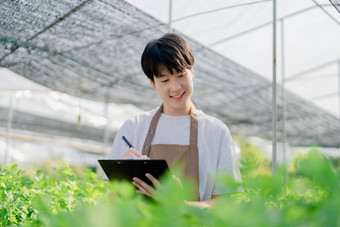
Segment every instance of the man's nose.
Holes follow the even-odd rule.
[[[175,79],[171,80],[171,85],[170,90],[173,91],[177,91],[181,89],[181,85],[179,81]]]

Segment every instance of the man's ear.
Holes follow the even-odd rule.
[[[194,77],[195,74],[194,69],[192,66],[191,69],[190,69],[192,73],[192,77]]]
[[[150,78],[149,80],[150,84],[152,88],[156,90],[156,87],[154,81],[153,82]]]

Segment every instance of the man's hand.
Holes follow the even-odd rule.
[[[223,197],[221,196],[226,196],[224,195],[213,195],[210,200],[202,201],[185,201],[186,204],[192,206],[199,207],[203,209],[206,208],[213,208],[215,203],[217,199]]]
[[[155,189],[151,186],[146,183],[140,179],[136,177],[134,177],[132,183],[138,188],[137,193],[146,195],[150,197],[152,197],[155,191]],[[145,176],[152,182],[156,189],[160,188],[161,186],[158,180],[151,175],[152,174],[147,173]]]
[[[147,156],[143,155],[133,148],[129,148],[123,155],[122,158],[130,158],[143,157],[147,158]]]

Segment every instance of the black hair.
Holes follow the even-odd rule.
[[[141,59],[141,65],[144,72],[148,78],[154,81],[154,76],[159,78],[160,74],[161,67],[167,67],[168,71],[172,74],[174,73],[173,70],[176,70],[176,72],[181,72],[185,69],[191,69],[194,63],[194,57],[191,49],[187,42],[180,36],[176,34],[172,33],[168,33],[161,37],[161,38],[150,41],[146,46],[143,52]]]

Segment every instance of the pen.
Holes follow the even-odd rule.
[[[132,144],[129,142],[125,136],[122,136],[122,138],[129,147],[129,148],[133,148]]]

